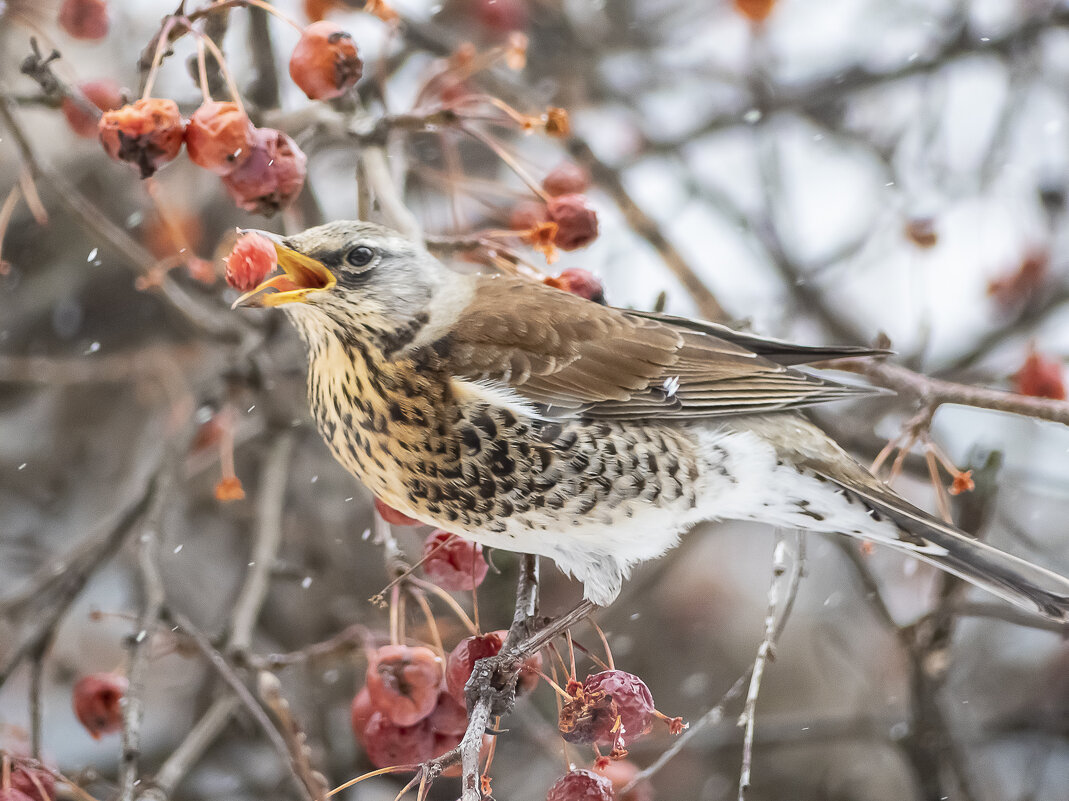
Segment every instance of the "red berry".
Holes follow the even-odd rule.
[[[366,746],[365,738],[365,731],[372,716],[376,711],[371,701],[369,690],[364,685],[354,698],[351,705],[351,726],[355,737],[360,744]]]
[[[250,291],[260,284],[269,273],[275,268],[277,261],[275,246],[271,241],[259,234],[252,233],[239,236],[226,261],[226,279],[229,285],[242,292]]]
[[[287,134],[269,128],[259,128],[254,131],[254,142],[249,158],[240,166],[222,178],[225,187],[238,207],[250,212],[269,216],[288,206],[300,192],[303,187],[306,175],[306,156]]]
[[[115,81],[108,79],[103,79],[81,83],[78,88],[88,101],[100,111],[109,111],[120,107],[123,103],[121,89]],[[76,135],[83,138],[95,138],[98,134],[98,117],[90,112],[70,97],[64,97],[60,107],[68,124]]]
[[[525,0],[474,0],[474,13],[481,24],[490,30],[500,33],[507,33],[525,28],[528,21],[528,14]]]
[[[574,250],[590,244],[598,236],[598,222],[596,214],[587,204],[586,196],[579,194],[568,194],[551,198],[547,204],[547,218],[559,226],[554,243],[563,250]]]
[[[108,155],[115,160],[128,162],[140,170],[142,178],[150,177],[164,164],[174,159],[181,150],[185,125],[176,103],[172,100],[160,98],[147,98],[103,113],[98,125],[100,139]]]
[[[445,590],[454,591],[470,591],[479,586],[487,574],[489,566],[484,557],[482,546],[440,529],[430,534],[424,543],[422,569],[428,580]]]
[[[646,780],[640,781],[625,795],[619,795],[622,789],[631,783],[631,782],[639,772],[639,768],[628,760],[610,760],[594,767],[594,772],[610,780],[614,792],[618,797],[618,801],[653,801],[654,795],[652,784]]]
[[[1027,252],[1015,270],[990,281],[986,292],[1005,310],[1011,310],[1034,300],[1046,281],[1049,273],[1050,255],[1047,250],[1034,249]]]
[[[408,516],[388,505],[376,496],[374,503],[376,510],[385,521],[395,525],[412,526],[424,525],[419,521]]]
[[[626,747],[652,728],[654,705],[651,693],[643,681],[632,674],[618,670],[610,670],[588,676],[577,691],[574,699],[563,706],[559,718],[559,728],[566,742],[589,743]]]
[[[323,20],[312,23],[304,29],[290,59],[289,72],[292,79],[310,99],[330,99],[339,97],[347,92],[361,77],[363,65],[351,36],[334,23]]]
[[[738,12],[752,21],[759,23],[764,21],[770,15],[774,8],[775,4],[775,0],[735,0],[735,7]]]
[[[583,167],[573,162],[565,162],[560,164],[545,176],[542,183],[543,188],[549,195],[556,196],[571,194],[576,194],[584,192],[589,188],[591,180],[589,172]]]
[[[518,231],[529,230],[546,221],[547,217],[546,205],[530,199],[517,203],[510,212],[509,228]]]
[[[540,652],[529,657],[523,662],[521,666],[517,684],[517,694],[525,694],[532,691],[537,687],[541,677],[540,675],[543,665],[543,658]],[[504,640],[505,632],[500,632]]]
[[[501,632],[492,632],[487,634],[472,636],[461,641],[453,650],[447,659],[445,679],[447,691],[461,704],[466,704],[465,687],[476,662],[480,659],[496,655],[503,645],[504,637]]]
[[[119,731],[122,727],[122,710],[123,700],[128,687],[127,679],[123,676],[115,673],[98,673],[85,676],[78,680],[73,689],[73,709],[78,719],[95,740],[103,735]]]
[[[71,36],[78,39],[91,40],[101,39],[107,35],[109,27],[108,10],[106,0],[65,0],[59,11],[58,20],[59,25]]]
[[[938,242],[938,234],[934,219],[930,217],[916,217],[907,221],[905,231],[907,238],[919,247],[926,249],[934,247]]]
[[[12,787],[6,789],[0,788],[0,801],[35,801],[34,797]]]
[[[460,736],[466,731],[468,720],[467,712],[464,704],[460,703],[447,691],[441,691],[438,697],[437,705],[428,719],[432,729],[436,735]]]
[[[52,774],[46,770],[36,767],[27,761],[16,758],[12,761],[10,779],[11,789],[23,793],[33,801],[55,801],[55,780]]]
[[[371,701],[377,711],[382,712],[395,724],[401,726],[410,726],[428,717],[437,706],[439,689],[442,679],[442,660],[428,648],[391,645],[381,647],[371,656],[367,672],[367,685]]]
[[[185,140],[188,156],[192,162],[219,175],[227,175],[243,164],[251,156],[255,138],[255,127],[236,103],[211,101],[203,104],[194,112],[186,127]]]
[[[1013,376],[1014,389],[1018,394],[1062,400],[1066,400],[1066,390],[1061,362],[1044,357],[1034,350],[1030,350],[1022,368]]]
[[[562,777],[552,786],[547,795],[546,801],[614,801],[615,796],[611,782],[606,778],[584,769],[576,769],[566,774]]]
[[[400,726],[394,723],[383,713],[376,711],[371,716],[365,728],[362,740],[368,758],[376,767],[381,768],[403,765],[415,765],[433,758],[435,747],[435,736],[428,722],[424,720],[410,726]]]
[[[603,286],[600,280],[589,271],[579,268],[568,268],[556,276],[546,277],[543,281],[546,285],[570,292],[586,299],[605,305],[606,303]]]

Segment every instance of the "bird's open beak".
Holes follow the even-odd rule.
[[[308,293],[330,289],[336,285],[336,277],[320,262],[285,246],[281,237],[275,233],[254,229],[243,229],[240,233],[256,233],[272,241],[275,247],[277,263],[285,273],[268,279],[239,297],[232,305],[233,309],[245,307],[272,307],[295,302],[304,302]],[[269,289],[277,290],[271,293],[264,293]]]

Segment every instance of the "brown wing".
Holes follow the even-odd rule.
[[[596,418],[631,419],[668,416],[682,419],[791,409],[874,392],[873,390],[834,383],[785,367],[745,346],[712,333],[692,321],[629,312],[595,304],[568,293],[521,279],[498,276],[480,278],[473,298],[447,337],[434,346],[458,379],[491,381],[509,386],[521,396],[548,409],[553,414]],[[741,334],[751,344],[762,340]]]

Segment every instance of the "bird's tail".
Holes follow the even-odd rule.
[[[896,495],[873,488],[845,484],[828,477],[834,483],[838,483],[845,494],[863,505],[872,519],[877,522],[882,518],[891,521],[899,531],[897,542],[881,540],[1025,609],[1029,609],[1058,622],[1069,622],[1069,579],[969,536],[908,503]]]

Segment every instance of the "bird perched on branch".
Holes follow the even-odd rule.
[[[815,361],[875,353],[864,348],[800,346],[685,318],[606,307],[523,278],[453,272],[411,239],[367,222],[333,222],[284,239],[271,234],[283,273],[239,298],[235,306],[279,306],[287,313],[307,347],[309,397],[316,424],[338,461],[389,505],[412,517],[498,549],[545,555],[584,584],[586,598],[604,606],[614,600],[634,565],[665,553],[696,522],[717,519],[750,520],[813,531],[848,535],[890,545],[1056,621],[1069,619],[1069,580],[967,536],[902,499],[794,410],[872,391],[833,382],[794,368]]]

